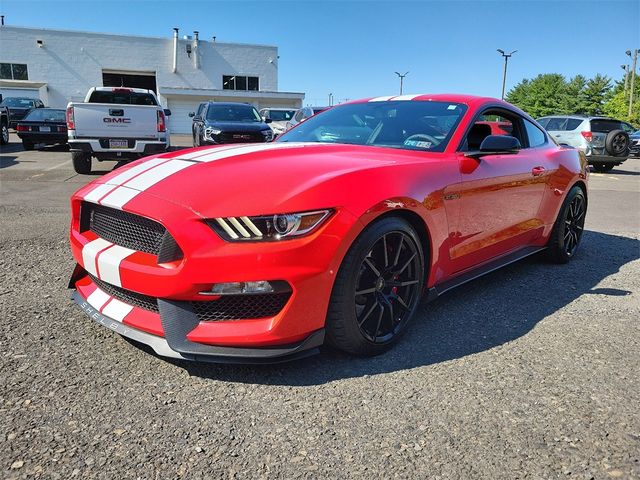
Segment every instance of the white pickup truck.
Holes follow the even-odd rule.
[[[170,111],[161,107],[153,91],[144,89],[130,88],[94,87],[89,90],[83,103],[69,102],[66,113],[67,117],[68,139],[75,171],[82,174],[90,173],[92,158],[100,160],[117,160],[122,161],[131,160],[155,153],[166,151],[170,145],[170,138],[165,117],[171,115]]]

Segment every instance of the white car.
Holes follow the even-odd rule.
[[[296,111],[292,119],[287,122],[286,126],[286,130],[291,128],[305,120],[323,111],[328,109],[330,107],[312,107],[308,106],[300,109]]]
[[[281,108],[264,108],[259,111],[259,113],[265,121],[269,118],[271,121],[270,126],[273,131],[275,136],[282,134],[287,130],[287,122],[292,119],[297,109]]]
[[[90,173],[92,157],[102,160],[133,160],[149,154],[165,152],[170,147],[170,139],[166,117],[172,113],[161,107],[153,91],[144,89],[119,87],[94,87],[89,90],[83,103],[69,103],[66,110],[69,147],[71,151],[74,169],[79,173],[85,174]]]

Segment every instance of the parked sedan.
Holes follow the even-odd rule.
[[[0,106],[7,106],[9,113],[9,128],[15,128],[19,120],[22,120],[29,110],[36,108],[44,108],[44,103],[38,99],[22,97],[9,97],[4,99],[0,102]]]
[[[91,319],[124,336],[149,345],[160,355],[188,360],[274,362],[306,356],[325,343],[355,355],[371,356],[387,351],[408,329],[423,293],[431,300],[452,288],[542,250],[555,262],[566,263],[576,256],[582,235],[587,205],[588,166],[583,152],[558,146],[530,116],[504,101],[463,95],[404,95],[373,98],[340,105],[314,116],[269,144],[221,146],[178,151],[144,159],[105,175],[77,191],[71,199],[70,249],[77,264],[70,281],[76,303]],[[512,127],[510,134],[495,135],[485,119],[499,117]]]
[[[271,120],[262,118],[258,112],[252,105],[241,103],[208,102],[201,105],[198,110],[198,114],[190,113],[193,118],[193,145],[197,146],[232,143],[253,143],[270,142],[274,135],[268,124]]]
[[[39,108],[30,111],[16,126],[16,132],[21,139],[25,150],[33,150],[35,144],[40,144],[50,145],[55,144],[66,144],[68,140],[65,110],[61,109],[43,108]]]

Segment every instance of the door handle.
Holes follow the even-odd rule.
[[[542,166],[537,166],[533,168],[531,173],[532,173],[533,176],[538,176],[542,175],[545,171],[546,169]]]

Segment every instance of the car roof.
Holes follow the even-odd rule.
[[[136,88],[130,87],[126,87],[122,86],[124,87],[94,87],[95,91],[106,91],[125,90],[129,90],[135,93],[153,93],[153,91],[148,89]]]
[[[207,101],[209,102],[204,102],[205,104],[209,104],[221,106],[249,106],[253,107],[254,106],[248,103],[238,102],[223,102]]]
[[[625,123],[627,122],[610,117],[602,116],[588,116],[580,114],[557,114],[553,115],[545,115],[539,119],[554,118],[572,118],[586,120],[606,120],[617,121]]]
[[[372,97],[353,101],[347,103],[361,103],[373,101],[394,101],[398,100],[411,101],[436,101],[468,104],[489,101],[507,104],[507,103],[495,98],[478,96],[463,94],[434,94],[423,93],[419,94],[392,95],[388,96]]]
[[[40,100],[35,98],[29,97],[4,97],[3,100],[13,99],[24,100],[31,100],[33,101]]]

